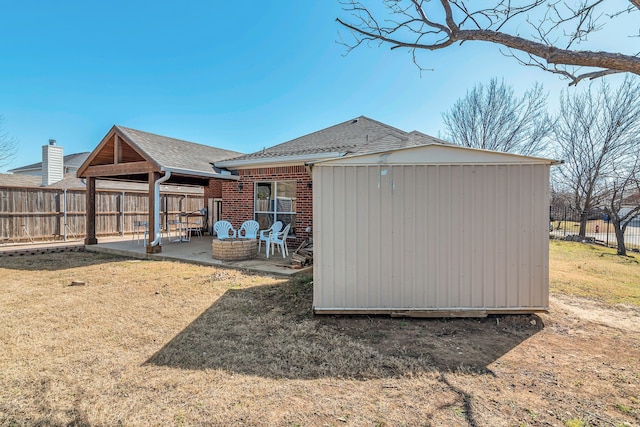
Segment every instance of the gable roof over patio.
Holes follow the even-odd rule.
[[[296,164],[337,158],[354,154],[361,154],[423,145],[431,143],[448,144],[443,141],[417,131],[407,132],[361,115],[356,118],[262,150],[254,153],[243,155],[215,162],[215,166],[220,168],[239,169],[265,165]]]
[[[171,172],[171,178],[166,182],[172,184],[207,185],[209,178],[238,179],[226,171],[221,171],[213,166],[214,161],[235,157],[241,153],[154,134],[121,126],[115,124],[78,170],[77,176],[81,178],[114,179],[138,182],[148,182],[149,172]]]
[[[90,245],[97,243],[95,228],[96,216],[96,181],[101,179],[120,180],[135,182],[148,182],[149,206],[148,227],[150,235],[146,249],[148,253],[161,253],[159,225],[160,184],[170,184],[207,186],[211,178],[237,180],[238,177],[214,167],[212,162],[240,155],[240,153],[150,133],[115,125],[110,130],[78,170],[77,177],[87,179],[87,215],[85,244]]]

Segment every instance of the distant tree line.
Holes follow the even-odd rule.
[[[561,198],[571,208],[581,213],[579,235],[585,237],[588,214],[596,208],[607,215],[614,228],[618,254],[626,255],[624,232],[631,221],[640,214],[640,104],[640,80],[630,75],[615,89],[605,79],[584,88],[560,94],[560,110],[554,117],[547,114],[547,96],[540,85],[536,84],[520,98],[515,95],[513,89],[494,78],[486,85],[480,83],[474,86],[443,115],[446,139],[455,144],[482,149],[489,149],[526,155],[543,156],[561,160],[563,164],[552,168],[552,190],[556,199]]]

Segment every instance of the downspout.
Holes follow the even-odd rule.
[[[159,203],[160,195],[160,185],[166,181],[171,177],[171,170],[166,170],[164,176],[155,182],[154,191],[154,198],[156,202],[154,204],[154,234],[155,238],[150,244],[151,247],[158,246],[160,243],[161,238],[160,229],[160,201]]]

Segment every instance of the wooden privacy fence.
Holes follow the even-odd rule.
[[[42,240],[64,240],[84,237],[86,232],[86,192],[82,190],[70,190],[35,188],[24,188],[2,187],[0,191],[0,243]],[[96,232],[97,236],[122,235],[134,232],[134,222],[148,220],[149,197],[147,192],[136,191],[98,190],[96,194]],[[179,214],[192,212],[204,208],[204,196],[199,194],[161,192],[160,205],[160,220],[162,225],[167,225],[168,220],[176,218]]]

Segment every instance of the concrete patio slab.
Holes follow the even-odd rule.
[[[307,267],[300,269],[291,268],[289,259],[281,256],[278,252],[267,258],[263,249],[255,259],[239,261],[222,261],[212,258],[212,237],[206,235],[201,238],[193,236],[189,242],[175,242],[165,239],[162,244],[162,253],[148,254],[142,240],[121,240],[99,239],[98,244],[85,246],[85,250],[90,252],[111,254],[141,259],[170,260],[227,268],[243,270],[261,274],[269,274],[289,277],[300,274],[310,274],[313,267]]]

